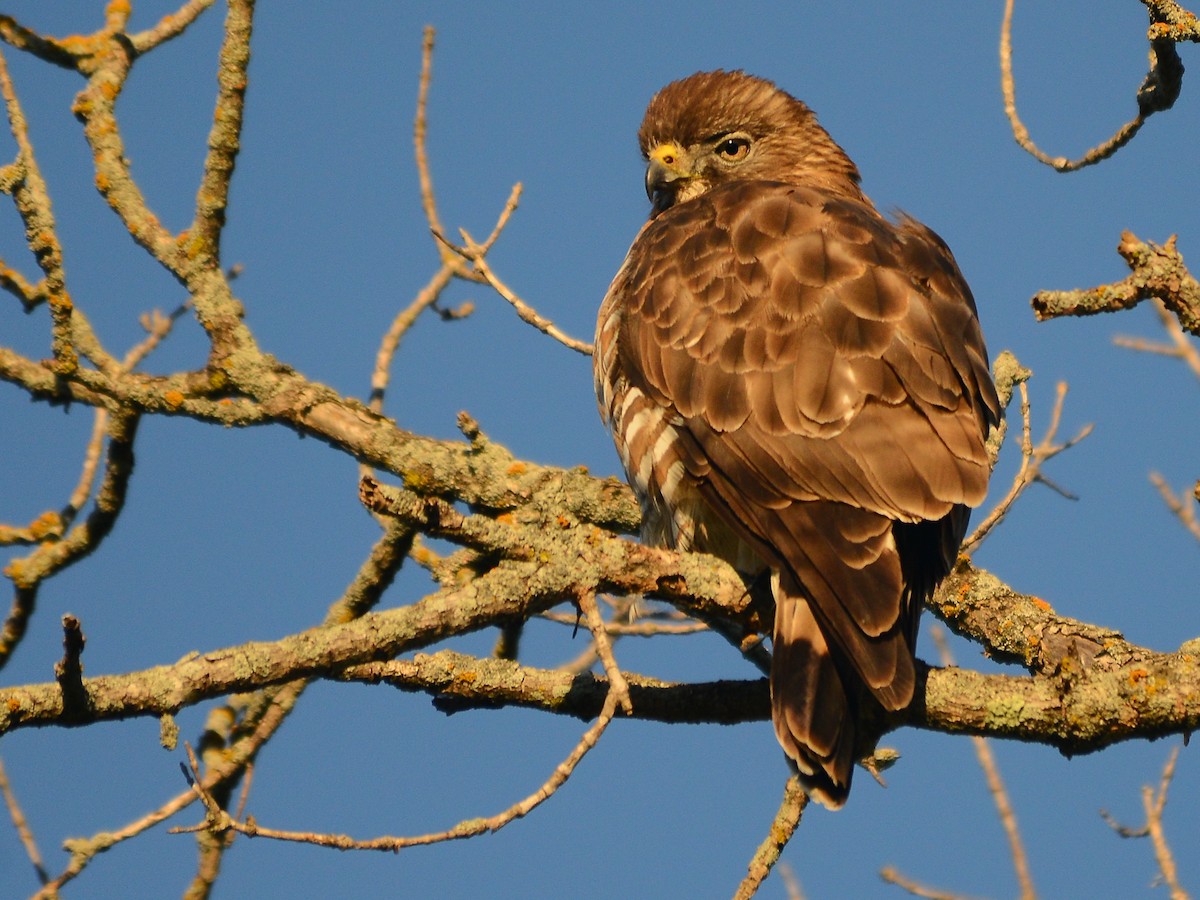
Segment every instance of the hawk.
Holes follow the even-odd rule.
[[[954,562],[972,507],[983,501],[990,471],[984,440],[1002,416],[972,295],[949,249],[934,232],[906,215],[890,222],[862,192],[856,166],[805,105],[768,81],[736,71],[712,71],[673,81],[652,98],[639,131],[651,209],[600,307],[593,366],[598,402],[643,513],[642,537],[646,542],[718,555],[750,579],[768,574],[775,605],[770,686],[775,733],[811,795],[832,809],[847,799],[854,760],[870,748],[866,722],[873,711],[905,708],[915,693],[914,647],[921,607]]]

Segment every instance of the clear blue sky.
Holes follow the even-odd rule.
[[[1120,629],[1132,640],[1166,651],[1200,633],[1195,597],[1196,545],[1170,517],[1146,479],[1153,468],[1185,490],[1196,480],[1200,390],[1181,364],[1112,347],[1117,332],[1159,336],[1151,311],[1036,325],[1027,300],[1037,289],[1081,287],[1124,277],[1115,247],[1123,228],[1159,242],[1174,232],[1195,267],[1200,249],[1193,185],[1200,128],[1194,84],[1114,159],[1071,176],[1054,173],[1015,147],[1002,111],[997,62],[999,4],[733,4],[702,1],[658,4],[260,3],[244,134],[225,239],[225,261],[246,267],[235,286],[263,346],[311,377],[364,398],[380,333],[434,271],[438,259],[420,211],[410,137],[423,25],[439,28],[428,141],[444,222],[486,235],[514,181],[526,186],[521,208],[490,259],[499,275],[568,333],[590,339],[599,300],[647,210],[634,134],[647,100],[662,83],[703,68],[740,68],[772,79],[809,103],[862,169],[865,189],[882,209],[904,208],[947,239],[975,291],[991,352],[1011,348],[1034,372],[1035,427],[1043,428],[1058,379],[1071,382],[1063,431],[1095,422],[1096,433],[1049,469],[1077,503],[1035,487],[976,559],[1017,588],[1046,598],[1059,612]],[[102,551],[44,587],[32,631],[2,676],[5,684],[48,680],[61,653],[59,617],[69,610],[84,621],[89,676],[171,662],[188,652],[283,636],[318,622],[355,572],[377,531],[357,503],[355,465],[324,446],[279,429],[227,432],[175,419],[143,422],[130,502]],[[217,896],[728,897],[776,810],[786,773],[769,725],[676,728],[618,721],[555,799],[495,836],[393,855],[351,854],[241,839],[228,855]],[[248,810],[267,826],[369,835],[421,833],[501,810],[542,783],[585,726],[519,710],[441,717],[424,698],[383,689],[317,684],[260,759]],[[888,863],[941,888],[997,898],[1017,893],[1003,836],[967,740],[904,730],[886,739],[904,754],[883,791],[863,776],[842,813],[811,809],[785,855],[811,898],[899,896],[876,873]],[[404,340],[387,409],[407,428],[451,438],[460,408],[522,458],[613,473],[618,463],[594,410],[589,362],[520,323],[504,302],[478,286],[455,286],[452,301],[474,300],[478,311],[463,322],[424,321]],[[1155,781],[1173,741],[1128,745],[1068,762],[1046,747],[994,744],[1044,897],[1149,897],[1155,872],[1150,846],[1112,835],[1098,809],[1140,825],[1139,786]],[[139,314],[181,302],[181,289],[136,249],[92,187],[85,144],[68,108],[79,78],[5,49],[61,224],[71,293],[115,353],[137,341]],[[1077,155],[1129,119],[1146,65],[1145,10],[1136,2],[1019,5],[1014,36],[1020,110],[1038,142],[1051,154]],[[120,827],[183,788],[178,753],[162,751],[153,719],[75,730],[22,731],[0,740],[0,753],[53,873],[65,864],[62,839]],[[159,217],[176,230],[188,221],[211,110],[222,10],[213,9],[185,37],[140,60],[118,108],[134,170]],[[0,385],[0,521],[22,521],[63,503],[74,483],[91,418],[85,408],[51,409]],[[67,897],[177,896],[194,870],[194,843],[159,830],[96,860]],[[666,678],[750,677],[748,667],[716,639],[619,643],[625,668]],[[1185,885],[1200,891],[1196,750],[1183,752],[1166,823]],[[23,0],[0,10],[57,35],[95,28],[103,5]],[[0,299],[0,343],[48,356],[48,322]],[[13,830],[0,821],[0,897],[26,896],[36,884]],[[548,666],[574,657],[584,643],[557,626],[531,629],[530,661]],[[204,345],[189,322],[146,365],[157,372],[202,364]],[[0,255],[33,275],[16,215],[2,204]],[[419,571],[400,578],[384,604],[409,603],[428,589]],[[135,27],[146,27],[172,4],[135,2]],[[179,716],[183,738],[197,738],[204,709]],[[960,665],[986,667],[975,647],[956,644]],[[996,476],[1000,496],[1016,463],[1011,451]],[[455,645],[486,653],[487,634]],[[785,896],[776,878],[761,896]]]

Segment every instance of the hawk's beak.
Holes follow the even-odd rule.
[[[691,177],[686,157],[682,149],[673,143],[665,143],[657,146],[649,152],[645,181],[647,195],[656,208],[664,208],[670,205],[670,197],[674,192],[675,182]]]

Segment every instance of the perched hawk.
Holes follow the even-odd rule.
[[[972,507],[983,501],[989,470],[984,438],[1001,417],[972,295],[947,247],[932,231],[908,217],[892,223],[861,193],[857,168],[803,104],[769,82],[734,70],[696,74],[666,86],[651,100],[639,133],[652,209],[600,307],[594,364],[598,402],[643,511],[643,538],[653,543],[720,555],[749,577],[769,572],[776,607],[770,682],[775,733],[812,795],[833,809],[845,802],[859,745],[868,703],[893,711],[909,705],[914,691],[914,648],[921,605],[952,566]]]

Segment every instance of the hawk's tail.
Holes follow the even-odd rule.
[[[805,790],[814,798],[830,809],[841,808],[850,790],[856,743],[856,698],[849,696],[834,657],[807,601],[796,591],[787,589],[785,576],[774,584],[776,608],[770,686],[773,722],[778,740],[798,771]]]

